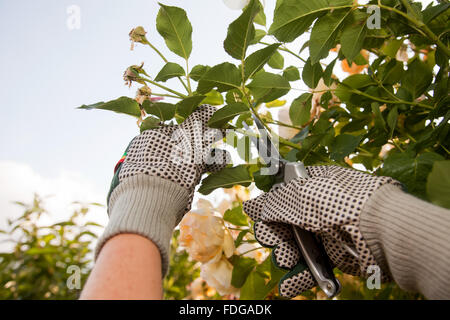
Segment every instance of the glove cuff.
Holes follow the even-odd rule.
[[[189,192],[172,181],[149,175],[140,174],[122,180],[114,190],[109,201],[108,212],[110,220],[103,234],[98,241],[95,252],[96,259],[106,241],[119,234],[126,233],[138,234],[147,238],[153,242],[158,248],[161,254],[162,268],[162,274],[165,275],[168,269],[169,261],[170,240],[174,229],[180,220],[185,210],[186,205],[189,201]]]

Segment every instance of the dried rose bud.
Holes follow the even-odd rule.
[[[146,32],[142,26],[137,26],[139,27],[134,28],[130,31],[129,35],[131,42],[131,50],[135,49],[134,48],[134,43],[141,43],[145,44],[148,42],[145,36],[146,34]]]
[[[135,99],[139,104],[140,106],[146,100],[151,100],[151,93],[152,93],[150,88],[146,86],[143,86],[137,90],[136,98]]]
[[[140,66],[134,65],[128,67],[124,73],[123,77],[126,85],[128,85],[130,88],[133,81],[143,84],[145,84],[145,82],[141,79],[139,75],[143,74],[148,76],[143,68],[143,62]]]

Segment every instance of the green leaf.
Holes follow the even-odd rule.
[[[244,236],[251,231],[249,229],[245,229],[241,231],[240,231],[235,241],[235,246],[236,248],[240,246],[240,245],[243,241]]]
[[[205,195],[209,194],[216,189],[221,188],[230,188],[235,185],[241,185],[247,187],[251,184],[252,180],[246,165],[239,165],[234,167],[229,168],[225,168],[218,172],[211,174],[203,180],[201,185],[198,191],[202,194]]]
[[[157,81],[162,81],[164,82],[171,78],[185,75],[185,72],[183,68],[179,65],[175,63],[169,62],[164,65],[164,66],[157,75],[154,80]]]
[[[283,72],[283,77],[284,77],[289,81],[293,81],[300,80],[300,74],[298,68],[294,66],[290,66],[286,68],[285,68]]]
[[[216,87],[219,92],[227,91],[233,88],[239,88],[241,81],[241,75],[237,67],[230,63],[226,62],[221,64],[220,64],[213,67],[206,72],[199,81],[197,91],[201,94],[207,93]]]
[[[279,44],[273,44],[254,52],[245,59],[244,66],[244,81],[251,77],[263,67],[269,60],[274,53],[277,52],[277,48],[281,45]]]
[[[293,125],[299,125],[301,126],[310,120],[310,112],[312,104],[312,100],[313,94],[309,93],[305,93],[293,101],[290,107],[289,112],[289,116]]]
[[[353,152],[359,144],[361,140],[362,136],[355,136],[348,134],[339,134],[334,140],[331,146],[331,151],[330,155],[331,159],[336,160],[334,161],[339,161],[343,160],[345,156],[347,156]]]
[[[374,101],[371,105],[372,112],[374,115],[374,117],[375,127],[382,131],[387,131],[386,124],[386,123],[381,113],[379,103],[375,102]]]
[[[347,9],[343,10],[339,10],[335,11],[329,13],[323,17],[319,18],[317,22],[315,23],[311,33],[309,45],[310,49],[310,56],[312,64],[319,62],[323,58],[327,57],[329,52],[335,45],[337,35],[340,30],[343,26],[346,19],[351,11]]]
[[[228,209],[224,214],[223,219],[237,226],[248,226],[248,219],[246,215],[244,214],[243,209],[241,205],[238,206],[234,208],[230,209]]]
[[[139,105],[135,100],[128,97],[122,96],[120,98],[106,102],[101,102],[89,105],[83,105],[78,108],[79,109],[91,110],[92,109],[98,109],[114,111],[114,112],[119,113],[131,115],[138,118],[141,116],[141,113]]]
[[[195,65],[191,70],[189,74],[190,78],[196,81],[198,81],[210,68],[209,66],[203,65]]]
[[[401,39],[394,39],[385,43],[385,45],[381,48],[381,52],[388,56],[392,58],[395,58],[398,51],[403,42],[403,40]]]
[[[264,30],[256,29],[255,31],[255,35],[253,39],[253,40],[250,41],[249,45],[253,45],[258,43],[260,40],[266,36],[266,32]]]
[[[261,9],[257,15],[255,17],[254,22],[262,26],[266,26],[266,16],[262,7]]]
[[[200,103],[204,104],[217,105],[221,105],[225,102],[224,101],[222,94],[215,90],[212,90],[204,95],[207,97]]]
[[[204,99],[206,96],[202,95],[200,96],[194,96],[188,97],[180,101],[176,104],[176,113],[182,118],[186,119],[198,106]]]
[[[343,102],[349,102],[352,94],[349,89],[361,89],[373,85],[377,85],[374,81],[369,75],[363,74],[355,74],[348,77],[340,84],[338,86],[335,91],[335,95]]]
[[[252,82],[247,86],[251,91],[253,95],[258,102],[269,102],[275,100],[289,92],[290,88],[291,88],[289,82],[282,76],[266,72],[262,72],[255,75]]]
[[[243,103],[240,102],[236,103],[229,104],[218,110],[211,117],[208,122],[208,126],[212,128],[222,128],[229,121],[236,117],[236,116],[249,111],[249,108]]]
[[[164,4],[158,3],[161,7],[156,18],[156,26],[157,30],[164,39],[167,46],[172,52],[185,59],[189,58],[192,48],[192,27],[190,22],[187,17],[186,12],[182,9],[177,7],[162,5]]]
[[[398,107],[396,106],[389,111],[387,118],[387,123],[391,130],[390,131],[390,137],[392,137],[395,129],[396,127],[398,116]]]
[[[253,173],[253,175],[254,181],[257,188],[265,192],[268,192],[272,187],[275,183],[275,177],[272,175],[261,175],[261,171],[257,171]]]
[[[247,257],[239,256],[234,256],[232,261],[233,267],[231,284],[236,288],[241,288],[247,279],[247,278],[254,268],[257,263],[255,260]]]
[[[250,273],[241,289],[240,296],[240,300],[261,300],[265,298],[274,288],[280,280],[280,279],[288,272],[277,267],[273,263],[270,255],[264,262],[256,266],[255,271]]]
[[[239,17],[229,25],[226,39],[224,41],[224,48],[227,53],[234,58],[240,60],[244,60],[246,55],[246,51],[249,45],[251,40],[255,37],[255,28],[253,22],[255,17],[261,9],[259,1],[255,0],[251,0],[250,2]]]
[[[316,18],[320,16],[335,7],[345,5],[352,6],[352,0],[340,0],[336,1],[318,0],[313,1],[309,0],[284,0],[282,1],[277,1],[277,5],[274,14],[274,20],[269,29],[269,33],[275,36],[280,42],[291,42],[301,35],[306,32]]]
[[[413,152],[403,152],[401,153],[392,153],[385,159],[381,174],[383,175],[392,177],[398,180],[404,184],[409,192],[423,198],[425,197],[426,181],[435,161],[440,161],[445,159],[440,155],[433,152],[428,152],[420,154],[416,156]]]
[[[413,99],[417,98],[423,93],[424,93],[431,83],[433,78],[433,74],[427,65],[420,60],[421,59],[415,58],[408,66],[408,68],[403,77],[401,81],[402,87],[408,90],[412,95]]]
[[[391,85],[395,84],[400,81],[404,72],[403,67],[403,63],[395,59],[391,59],[388,63],[384,64],[379,67],[379,71],[383,84],[391,84]]]
[[[320,63],[311,64],[311,60],[309,57],[305,64],[303,69],[302,76],[303,80],[308,87],[311,88],[316,88],[319,81],[322,76],[323,72],[322,68],[320,64]]]
[[[440,206],[450,209],[450,159],[445,161],[435,161],[430,174],[428,176],[426,188],[427,194],[430,201]]]
[[[435,6],[431,6],[427,8],[422,12],[423,16],[423,22],[426,24],[430,23],[431,21],[450,8],[450,3],[441,3]]]
[[[280,51],[276,51],[270,58],[268,62],[268,64],[271,68],[276,69],[283,69],[284,65],[284,57],[278,52]]]
[[[156,116],[163,121],[172,119],[175,115],[176,106],[173,104],[161,102],[152,102],[146,99],[142,105],[144,109],[148,114],[152,114]]]
[[[360,52],[363,46],[363,44],[367,31],[366,23],[367,19],[367,14],[362,12],[363,11],[353,11],[350,17],[353,20],[349,23],[347,23],[342,32],[340,40],[341,48],[342,52],[347,59],[347,60],[350,65],[353,60]]]
[[[245,282],[241,288],[240,295],[240,300],[260,300],[264,299],[267,294],[273,289],[268,287],[266,284],[266,279],[268,279],[259,273],[251,272],[247,277]]]
[[[355,74],[346,78],[342,83],[350,87],[351,88],[357,89],[364,88],[371,85],[375,85],[376,84],[374,80],[369,75],[363,74]]]
[[[337,60],[337,58],[327,65],[323,74],[323,80],[325,85],[329,87],[331,85],[332,81],[333,70],[336,62]]]
[[[152,117],[148,117],[146,118],[145,118],[140,126],[140,132],[144,132],[143,131],[156,128],[160,126],[160,121],[158,118]]]

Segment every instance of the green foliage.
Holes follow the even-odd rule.
[[[244,212],[243,213],[243,209],[241,205],[238,206],[233,208],[226,211],[225,212],[223,218],[224,220],[229,222],[237,226],[248,226],[248,219]]]
[[[220,128],[224,126],[230,120],[239,115],[243,113],[248,112],[248,107],[244,103],[238,102],[236,103],[228,104],[213,114],[208,123],[209,126],[213,128]]]
[[[251,40],[255,37],[255,28],[253,22],[256,16],[261,9],[259,1],[255,0],[251,0],[239,18],[238,18],[233,22],[229,25],[227,36],[224,42],[224,48],[227,53],[234,58],[239,60],[243,60],[245,58],[247,49]]]
[[[426,189],[428,197],[432,202],[443,207],[450,209],[450,160],[444,161],[435,161],[432,169],[428,177],[427,182]]]
[[[192,49],[192,27],[190,22],[188,19],[185,11],[177,7],[168,6],[160,4],[161,7],[156,18],[156,28],[165,41],[168,48],[177,55],[188,60]]]
[[[96,109],[108,110],[120,113],[131,115],[136,117],[140,117],[141,113],[140,111],[139,104],[134,100],[128,97],[120,97],[120,98],[106,102],[99,102],[94,104],[88,105],[83,105],[78,108],[87,110]]]
[[[40,197],[35,195],[33,202],[29,204],[15,202],[24,209],[23,215],[13,220],[8,220],[8,230],[0,232],[6,236],[5,242],[12,244],[12,252],[0,252],[0,299],[77,299],[82,286],[87,279],[92,262],[93,254],[90,246],[97,236],[92,229],[100,226],[93,222],[86,222],[84,218],[90,207],[76,203],[76,208],[68,220],[49,225],[43,225],[41,217],[48,214],[44,208]],[[74,273],[68,269],[71,265],[80,269],[80,288],[69,288],[68,283],[76,284],[75,279],[72,283],[70,278]]]
[[[246,165],[240,165],[233,167],[228,167],[216,173],[211,174],[203,180],[201,185],[198,191],[202,194],[206,195],[210,193],[214,190],[218,188],[229,188],[235,185],[249,186],[252,182],[252,178]]]
[[[155,81],[160,81],[164,82],[171,78],[185,75],[185,72],[183,68],[179,65],[175,63],[169,62],[160,70],[160,71],[155,78]]]

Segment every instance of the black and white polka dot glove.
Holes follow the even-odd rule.
[[[167,271],[169,247],[170,240],[173,230],[186,212],[190,210],[195,188],[200,181],[202,174],[206,172],[215,172],[225,167],[229,159],[229,155],[223,150],[213,148],[213,143],[223,137],[223,132],[217,129],[212,129],[207,126],[208,121],[217,109],[208,105],[202,105],[183,122],[179,125],[164,126],[144,131],[132,140],[116,167],[108,198],[108,212],[110,219],[105,231],[99,240],[96,251],[96,257],[105,242],[112,237],[121,233],[129,233],[138,234],[148,238],[157,245],[161,253],[163,274]]]
[[[255,221],[254,230],[256,239],[264,246],[272,248],[273,259],[279,267],[291,270],[280,280],[279,289],[281,295],[287,297],[294,297],[316,285],[315,281],[303,260],[291,230],[291,225],[295,225],[305,230],[313,232],[321,240],[332,263],[342,271],[349,274],[367,277],[368,267],[377,263],[359,229],[360,214],[365,203],[374,192],[384,184],[392,184],[401,187],[399,182],[389,177],[377,177],[351,169],[334,166],[313,166],[306,168],[310,178],[298,178],[288,183],[274,188],[269,192],[249,201],[244,202],[244,211]],[[381,270],[384,282],[389,279],[389,270]]]
[[[144,174],[163,178],[172,181],[188,191],[190,200],[186,205],[185,211],[189,211],[195,187],[200,181],[202,174],[206,172],[215,172],[225,167],[229,156],[225,151],[212,148],[213,143],[223,137],[224,131],[207,127],[208,121],[217,109],[209,105],[202,105],[183,122],[179,125],[170,125],[144,131],[132,140],[127,150],[125,158],[118,174],[119,182],[135,175]],[[214,155],[214,151],[221,153]]]

